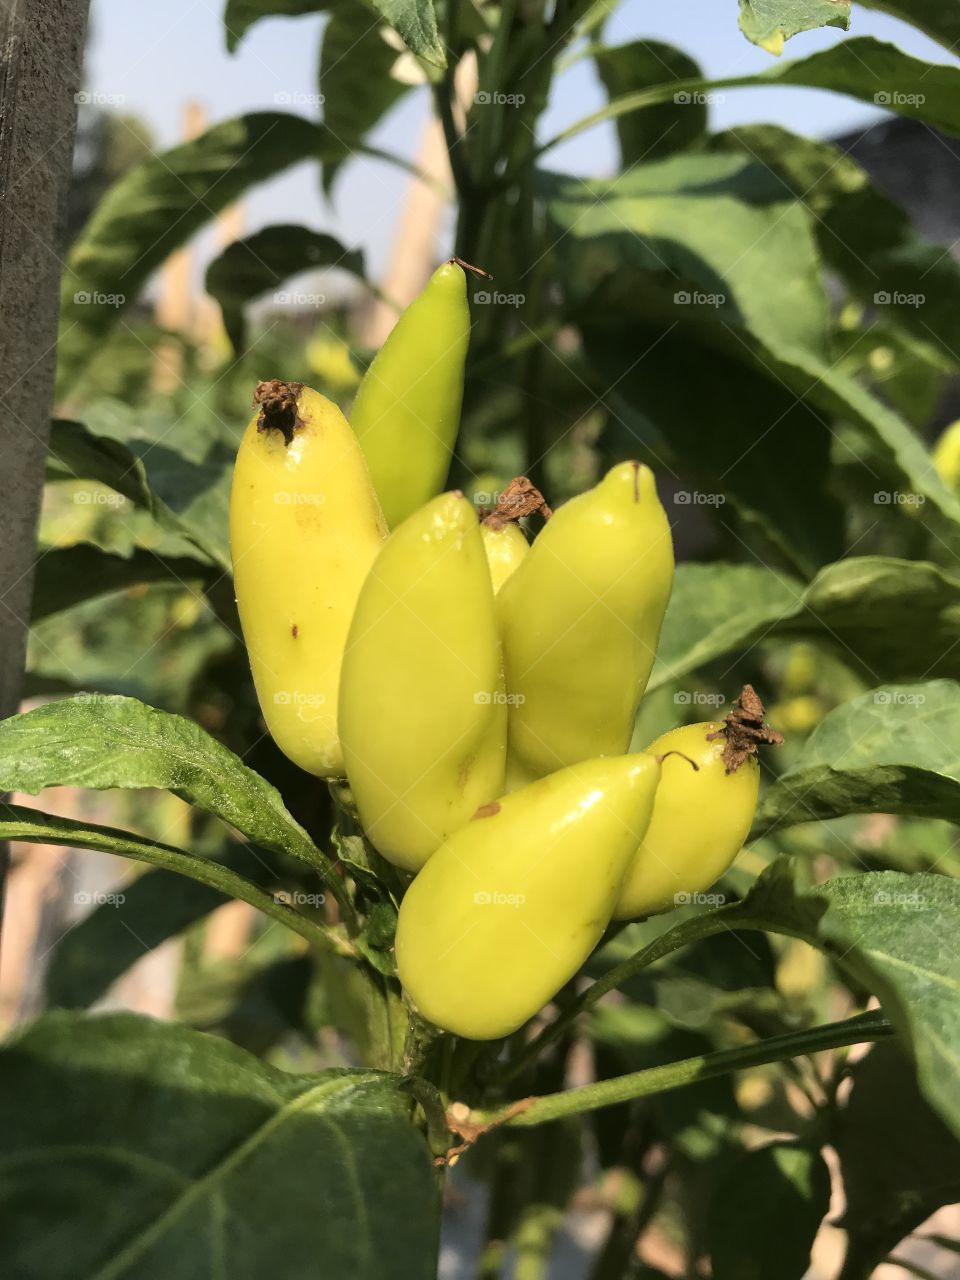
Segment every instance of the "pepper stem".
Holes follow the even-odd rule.
[[[465,270],[472,272],[487,280],[491,280],[494,278],[492,274],[480,267],[469,263],[459,257],[453,256],[448,261],[456,264]]]
[[[675,755],[685,760],[695,771],[699,771],[700,766],[690,757],[678,750],[673,749],[665,752],[655,757],[658,764],[662,764],[664,760],[670,756]]]

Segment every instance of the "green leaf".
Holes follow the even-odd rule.
[[[341,145],[341,154],[323,163],[323,184],[329,194],[338,171],[355,150],[354,144],[364,137],[412,86],[392,76],[391,71],[398,58],[398,51],[386,40],[383,26],[372,20],[370,10],[359,0],[339,0],[333,7],[323,32],[319,68],[319,83],[323,98],[324,123]]]
[[[960,821],[960,686],[956,681],[945,679],[916,684],[883,686],[835,708],[817,726],[786,773],[770,788],[760,806],[755,831],[760,832],[782,825],[858,813],[892,813]]]
[[[960,583],[931,563],[874,556],[852,558],[824,567],[808,586],[774,570],[757,566],[689,563],[678,567],[648,693],[725,655],[747,650],[763,638],[775,635],[809,638],[835,648],[845,662],[872,680],[912,679],[923,675],[960,677]]]
[[[58,420],[52,424],[51,453],[47,471],[55,476],[94,481],[110,486],[136,506],[150,513],[162,529],[188,541],[221,570],[232,571],[227,532],[227,510],[232,459],[222,450],[213,450],[209,460],[180,452],[169,443],[133,437],[127,440],[94,433],[82,423]]]
[[[846,1208],[840,1225],[848,1232],[852,1254],[860,1258],[881,1258],[937,1210],[960,1199],[960,1144],[919,1093],[913,1067],[896,1043],[880,1043],[848,1069],[852,1085],[847,1104],[835,1112],[829,1139],[840,1157]]]
[[[617,123],[622,168],[626,169],[642,160],[650,161],[688,148],[703,136],[707,127],[707,106],[700,98],[680,94],[680,100],[657,105],[620,118]],[[696,62],[681,50],[659,41],[638,40],[619,46],[597,48],[593,54],[599,76],[610,99],[671,79],[679,81],[700,78],[702,73]]]
[[[943,945],[943,939],[955,937],[960,924],[960,882],[940,875],[881,872],[833,879],[813,892],[827,899],[829,907],[819,930],[829,941],[834,958],[879,997],[883,1008],[911,1046],[923,1095],[956,1132],[960,1135],[960,958],[952,947]]]
[[[954,364],[960,357],[960,264],[943,246],[926,240],[914,230],[908,213],[872,184],[867,174],[855,161],[829,142],[803,137],[771,124],[739,127],[711,138],[711,149],[724,152],[736,151],[768,165],[815,216],[818,242],[825,261],[843,276],[854,296],[869,307],[881,306],[885,322],[899,325],[923,343],[936,339],[938,353]]]
[[[0,791],[14,791],[34,795],[48,786],[64,785],[94,788],[157,788],[170,790],[184,800],[216,816],[263,847],[301,859],[315,868],[330,882],[334,892],[342,892],[333,865],[286,810],[277,791],[191,720],[152,708],[129,697],[79,694],[0,721]]]
[[[924,503],[924,523],[951,550],[960,545],[960,503],[940,479],[922,442],[899,416],[837,367],[826,349],[826,303],[811,218],[770,168],[736,157],[681,156],[647,165],[613,183],[576,181],[548,175],[542,179],[572,320],[579,324],[604,402],[610,404],[620,452],[648,442],[652,456],[669,456],[704,487],[711,505],[728,496],[744,519],[761,524],[765,537],[805,573],[840,554],[842,510],[828,491],[832,420],[852,424],[868,435],[886,492],[904,493],[916,507]]]
[[[83,1008],[93,1003],[135,962],[166,940],[182,932],[234,897],[223,889],[161,868],[136,877],[120,889],[121,902],[109,901],[99,904],[58,942],[45,977],[47,1003],[48,1007]],[[210,859],[259,889],[271,888],[283,880],[283,870],[275,858],[252,847],[231,843],[220,858]],[[23,809],[20,816],[24,822],[37,822],[35,813]],[[70,830],[62,833],[72,839]]]
[[[586,180],[548,173],[537,175],[555,233],[565,235],[557,250],[568,267],[567,293],[577,302],[587,302],[601,281],[611,297],[619,281],[621,297],[630,297],[640,273],[662,277],[674,321],[686,316],[717,319],[767,336],[769,342],[827,354],[828,306],[810,217],[766,166],[732,155],[680,155],[639,167],[612,180]],[[691,284],[710,297],[693,296]]]
[[[69,393],[81,371],[103,343],[127,307],[133,303],[153,271],[174,251],[248,188],[307,158],[320,159],[331,153],[330,137],[324,126],[290,113],[260,112],[220,122],[195,139],[150,158],[126,173],[108,190],[70,251],[61,286],[61,332],[58,375],[63,389]]]
[[[227,50],[233,53],[249,28],[262,18],[278,16],[299,16],[321,12],[328,7],[324,0],[227,0],[223,18]]]
[[[0,804],[0,836],[5,840],[62,845],[116,854],[189,877],[223,895],[246,902],[300,934],[313,944],[334,949],[347,954],[355,954],[351,945],[332,930],[301,915],[275,896],[264,892],[229,867],[174,847],[145,839],[129,832],[63,818],[25,807]]]
[[[578,121],[539,147],[538,155],[586,129],[641,108],[672,99],[676,92],[713,93],[728,88],[786,85],[829,90],[911,117],[951,133],[960,133],[960,67],[927,63],[901,51],[895,46],[867,37],[851,38],[803,59],[772,66],[760,73],[715,80],[692,80],[679,84],[673,81],[619,97],[602,109]]]
[[[829,1208],[831,1188],[830,1173],[820,1153],[790,1142],[775,1142],[744,1153],[731,1168],[716,1191],[710,1210],[708,1241],[714,1280],[765,1280],[774,1274],[782,1280],[802,1280],[809,1270],[811,1249],[820,1225]]]
[[[960,40],[960,2],[956,0],[857,0],[862,7],[885,12],[912,25],[943,45],[954,55]]]
[[[611,182],[541,176],[571,318],[580,326],[604,404],[610,405],[615,454],[635,454],[637,439],[657,458],[667,456],[701,487],[696,496],[718,508],[728,498],[745,519],[762,525],[765,537],[805,573],[841,553],[842,508],[828,493],[831,438],[827,423],[761,359],[752,360],[753,345],[778,346],[827,366],[827,302],[810,217],[766,167],[737,157],[681,156],[643,166]],[[722,356],[706,344],[722,346]]]
[[[216,667],[231,666],[242,683],[236,708],[241,716],[256,714],[252,688],[246,684],[246,667],[236,624],[221,622],[210,607],[212,597],[230,599],[229,583],[207,589],[211,594],[205,599],[190,585],[156,582],[146,590],[136,588],[91,599],[33,624],[28,643],[28,667],[35,691],[47,696],[52,693],[85,691],[132,696],[168,711],[185,713],[195,706],[200,685]]]
[[[210,565],[197,560],[163,558],[149,551],[137,549],[129,558],[111,555],[92,545],[78,545],[71,547],[46,550],[38,558],[35,576],[31,620],[35,622],[72,607],[86,600],[124,589],[134,585],[156,582],[195,582],[210,579],[213,575]]]
[[[826,26],[838,27],[844,30],[849,29],[850,11],[850,0],[740,0],[739,26],[744,35],[752,42],[777,55],[781,53],[786,40],[802,32]]]
[[[446,52],[438,32],[435,8],[432,0],[371,0],[372,6],[388,24],[396,30],[412,53],[436,67],[445,68],[447,64]]]
[[[805,584],[791,576],[758,565],[681,563],[677,566],[671,596],[658,645],[656,662],[647,687],[647,693],[685,676],[719,657],[748,647],[779,622],[796,614]]]
[[[750,355],[745,341],[736,338],[737,352],[722,353],[702,344],[695,329],[713,323],[725,341],[736,332],[728,321],[693,319],[664,327],[648,325],[611,305],[604,316],[599,298],[589,320],[581,326],[587,356],[596,371],[594,381],[611,415],[602,442],[611,461],[639,455],[656,468],[666,465],[684,477],[686,484],[673,495],[674,506],[697,505],[762,560],[784,561],[803,576],[812,575],[822,563],[837,559],[844,550],[843,509],[830,490],[832,437],[826,419],[776,377],[740,363]]]
[[[305,1076],[277,1070],[216,1037],[131,1015],[88,1018],[57,1012],[39,1021],[0,1051],[0,1121],[4,1134],[3,1177],[7,1222],[0,1244],[0,1269],[5,1275],[66,1280],[168,1280],[170,1276],[256,1278],[279,1272],[289,1280],[425,1280],[435,1274],[439,1206],[427,1146],[409,1119],[409,1101],[394,1076],[368,1071],[331,1071]]]
[[[266,293],[277,290],[289,277],[322,267],[339,267],[365,281],[363,252],[347,250],[335,237],[298,225],[274,225],[227,246],[206,270],[205,287],[220,305],[226,330],[237,354],[246,348],[245,304]]]

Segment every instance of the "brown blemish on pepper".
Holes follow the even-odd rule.
[[[277,379],[258,382],[253,397],[253,405],[261,407],[257,425],[259,431],[279,430],[283,436],[285,444],[289,446],[296,432],[304,424],[298,413],[298,402],[304,384],[299,382],[287,382]]]
[[[640,498],[639,491],[639,477],[640,463],[636,461],[632,461],[633,475],[634,503],[638,503]]]
[[[474,819],[478,819],[493,816],[500,812],[501,807],[498,801],[493,801],[480,806],[473,815]]]
[[[765,708],[752,685],[746,684],[731,711],[724,719],[724,727],[706,736],[711,740],[721,737],[727,739],[722,756],[726,774],[732,774],[752,755],[757,755],[759,745],[782,745],[784,736],[764,723]]]
[[[552,515],[552,511],[541,493],[526,476],[518,476],[510,481],[504,490],[499,496],[495,507],[484,514],[481,523],[495,530],[501,529],[510,522],[516,522],[525,516],[540,513],[546,522]]]
[[[293,624],[291,628],[291,634],[294,639],[298,638],[299,629],[297,624]]]

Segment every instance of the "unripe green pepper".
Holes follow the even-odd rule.
[[[320,776],[343,776],[344,766],[337,731],[337,701],[341,660],[350,620],[363,581],[384,542],[386,530],[361,449],[340,410],[332,402],[300,383],[260,382],[255,397],[257,409],[242,438],[235,465],[230,501],[230,537],[238,611],[260,705],[269,731],[281,750],[303,769]]]
[[[430,501],[390,535],[362,587],[348,637],[342,666],[339,727],[348,776],[363,827],[381,854],[400,867],[416,871],[446,838],[503,789],[506,741],[506,710],[491,582],[475,510],[461,493],[446,493]]]
[[[566,503],[553,515],[533,543],[529,554],[497,596],[509,702],[509,748],[511,774],[537,777],[585,758],[623,753],[629,745],[639,701],[648,680],[673,579],[674,562],[670,529],[650,469],[632,461],[614,467],[596,487]]]
[[[614,912],[616,920],[638,918],[688,904],[711,887],[732,864],[748,836],[756,810],[760,771],[755,751],[758,743],[780,743],[780,735],[763,725],[763,706],[751,686],[746,686],[726,721],[685,725],[663,735],[646,747],[648,752],[663,758],[662,776],[655,800],[651,821],[626,874]]]
[[[659,762],[651,755],[639,754],[580,762],[487,805],[438,849],[407,891],[401,905],[396,936],[396,959],[401,982],[425,1019],[455,1034],[482,1041],[508,1035],[537,1013],[579,969],[606,929],[628,864],[649,821],[660,771]]]
[[[462,403],[465,359],[471,330],[465,272],[457,260],[442,263],[422,291],[404,311],[362,379],[349,420],[363,448],[388,525],[392,529],[443,488],[458,433]]]

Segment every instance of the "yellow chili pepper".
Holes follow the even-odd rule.
[[[503,790],[506,738],[506,715],[491,581],[475,511],[461,493],[447,493],[435,498],[396,529],[385,544],[362,589],[348,637],[341,680],[339,722],[348,776],[363,826],[377,849],[398,866],[414,871],[481,805]]]
[[[338,407],[302,384],[271,381],[259,384],[254,400],[258,408],[247,427],[237,455],[230,501],[230,534],[237,605],[259,701],[268,729],[282,751],[305,770],[320,776],[342,776],[343,759],[337,734],[337,701],[341,659],[349,624],[361,585],[384,540],[385,528],[361,449]]]
[[[682,726],[663,735],[650,744],[646,751],[663,758],[662,773],[650,823],[629,868],[614,911],[614,919],[631,919],[689,904],[713,885],[732,864],[748,836],[756,810],[760,768],[755,754],[758,743],[778,744],[783,738],[763,724],[764,708],[751,686],[747,685],[725,722],[708,722]]]
[[[425,1018],[450,1032],[481,1041],[508,1035],[535,1014],[578,970],[606,929],[628,864],[649,821],[661,768],[653,755],[637,754],[580,762],[485,806],[435,853],[402,898],[396,937],[396,959],[401,982]]]
[[[438,267],[424,289],[404,311],[362,379],[349,420],[362,445],[389,527],[393,528],[443,488],[460,424],[465,363],[470,331],[465,272],[457,260],[451,260]]]
[[[509,697],[509,751],[512,771],[521,776],[538,776],[586,758],[623,753],[629,745],[639,701],[648,680],[673,579],[673,551],[669,524],[656,492],[653,474],[647,467],[629,461],[612,469],[599,485],[562,506],[537,536],[527,557],[502,587],[497,600]]]

